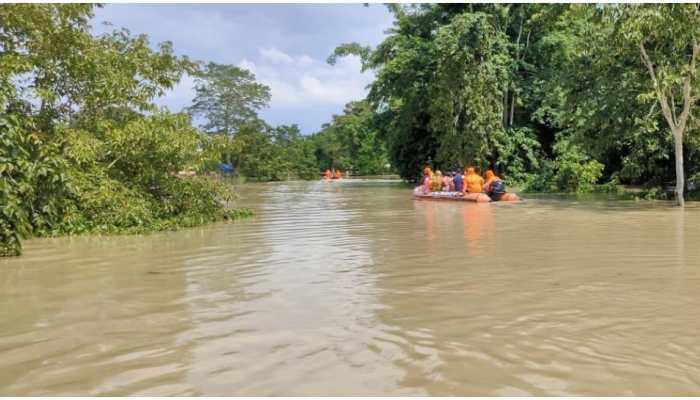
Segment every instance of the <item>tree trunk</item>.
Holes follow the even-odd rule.
[[[684,160],[683,153],[683,136],[681,131],[674,130],[673,134],[674,142],[675,161],[676,183],[675,194],[677,205],[684,208],[684,169],[683,164]]]
[[[504,105],[502,121],[504,129],[505,128],[507,128],[508,124],[508,110],[509,100],[508,102],[509,95],[508,87],[507,85],[504,91],[503,105]]]
[[[509,125],[509,126],[513,126],[514,114],[516,98],[515,91],[512,96],[510,112]]]

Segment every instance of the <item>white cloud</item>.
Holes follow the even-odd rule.
[[[311,65],[314,61],[311,57],[305,54],[300,57],[297,60],[298,65],[302,67]]]
[[[293,105],[299,105],[303,103],[303,95],[294,84],[280,80],[274,79],[260,80],[271,88],[271,95],[272,99],[271,104],[271,108],[282,107]]]
[[[366,94],[366,87],[372,79],[371,74],[360,72],[361,62],[355,57],[348,57],[340,60],[335,66],[331,66],[306,54],[299,56],[290,55],[279,51],[271,52],[266,49],[259,49],[261,57],[257,65],[244,58],[238,66],[254,66],[257,80],[271,87],[272,100],[270,105],[271,109],[281,108],[288,109],[297,109],[316,106],[342,106],[350,101],[363,99]],[[287,60],[281,65],[282,60]]]
[[[287,55],[294,62],[281,64],[273,57],[263,57],[260,50],[261,57],[254,62],[247,58],[241,59],[236,65],[254,73],[257,81],[270,87],[272,100],[266,112],[281,112],[286,115],[302,115],[312,110],[333,108],[340,111],[346,103],[364,98],[366,94],[366,86],[372,81],[372,74],[360,72],[360,61],[355,57],[342,58],[336,65],[332,66],[306,55],[297,56]],[[177,85],[157,101],[158,105],[166,106],[175,112],[188,107],[195,95],[195,78],[186,74]]]
[[[294,62],[293,58],[284,52],[273,47],[271,48],[262,48],[258,50],[262,58],[273,63],[284,64],[291,64]]]
[[[254,74],[258,73],[256,67],[255,63],[244,58],[238,63],[238,67],[249,71]]]

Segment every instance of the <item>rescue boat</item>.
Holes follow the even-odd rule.
[[[424,193],[422,186],[414,188],[413,195],[415,199],[428,200],[462,201],[468,201],[480,203],[485,203],[493,201],[490,196],[484,193],[468,193],[464,194],[461,192],[431,192],[427,194]],[[520,199],[515,193],[505,193],[496,201],[519,201]]]

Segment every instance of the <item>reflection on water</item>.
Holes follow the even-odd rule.
[[[258,212],[255,219],[148,236],[69,238],[27,241],[24,257],[0,260],[0,395],[137,395],[266,395],[401,394],[700,395],[700,313],[700,209],[693,206],[681,211],[662,204],[541,197],[519,204],[471,204],[411,200],[410,189],[394,181],[346,181],[338,182],[259,184],[242,187],[243,201]]]

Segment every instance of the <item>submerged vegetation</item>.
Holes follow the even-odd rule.
[[[375,49],[352,43],[339,45],[327,61],[350,55],[360,56],[364,69],[376,73],[367,98],[350,103],[316,134],[303,136],[296,125],[270,126],[256,113],[271,101],[270,88],[257,82],[253,73],[235,66],[198,62],[174,54],[171,43],[150,44],[147,37],[120,30],[94,36],[89,26],[94,4],[2,4],[0,12],[0,255],[19,255],[21,237],[89,233],[141,232],[190,226],[249,214],[232,206],[235,193],[216,174],[222,162],[233,166],[237,174],[255,180],[317,179],[321,170],[337,168],[359,176],[395,172],[408,181],[417,179],[426,163],[445,170],[471,165],[493,168],[510,183],[529,191],[616,191],[619,184],[643,186],[645,198],[664,197],[675,181],[675,199],[682,206],[686,188],[694,189],[700,179],[700,138],[696,113],[699,104],[700,6],[691,4],[635,5],[445,4],[388,6],[396,21],[384,40]],[[153,102],[187,75],[195,77],[195,97],[190,108],[176,114],[156,106]]]
[[[0,205],[0,255],[19,255],[21,237],[96,232],[141,232],[188,226],[245,215],[247,211],[227,207],[234,195],[228,186],[209,176],[178,177],[177,171],[192,170],[202,172],[218,158],[213,139],[192,126],[189,115],[161,110],[153,106],[152,100],[177,83],[184,73],[196,73],[198,65],[186,58],[174,56],[170,43],[163,43],[154,51],[144,36],[134,36],[123,30],[99,36],[91,35],[88,23],[93,5],[26,4],[0,6],[0,110]]]

